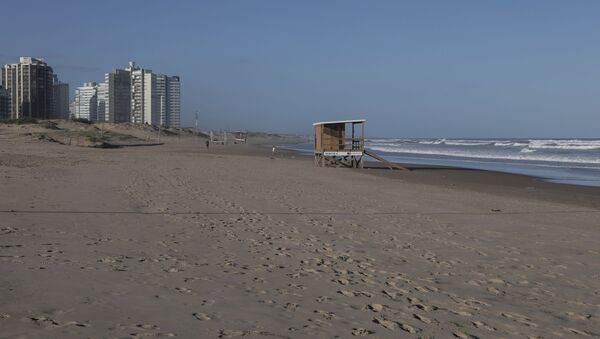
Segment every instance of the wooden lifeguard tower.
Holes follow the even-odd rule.
[[[338,166],[354,168],[362,168],[363,163],[362,159],[364,155],[364,127],[367,120],[361,119],[349,120],[322,122],[318,122],[313,124],[315,131],[315,145],[314,143],[315,163],[319,166]]]
[[[244,144],[247,142],[247,138],[248,132],[246,131],[237,131],[235,132],[234,133],[234,143],[237,144]]]
[[[224,130],[222,133],[222,135],[221,137],[216,134],[212,131],[210,131],[209,136],[210,140],[209,138],[211,144],[219,144],[226,145],[227,143],[227,134]]]

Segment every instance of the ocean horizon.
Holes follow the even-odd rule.
[[[588,186],[600,186],[600,139],[575,138],[414,138],[366,138],[365,147],[378,153],[390,161],[409,164],[446,166],[494,171],[532,176],[549,182]],[[306,154],[312,154],[313,150],[312,142],[280,145],[280,147],[297,151]]]

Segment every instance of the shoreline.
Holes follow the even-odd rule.
[[[600,187],[551,182],[535,176],[497,171],[466,168],[462,167],[412,164],[406,163],[395,163],[409,169],[411,175],[397,170],[390,170],[377,162],[373,161],[367,161],[363,170],[341,168],[337,170],[350,170],[372,175],[386,177],[392,179],[447,188],[456,188],[509,196],[538,199],[600,209]],[[278,149],[278,153],[289,153],[288,157],[302,158],[312,162],[312,156],[305,154],[300,151],[291,149]],[[257,146],[266,148],[266,144]]]
[[[587,166],[583,163],[551,162],[547,163],[525,159],[516,160],[511,158],[498,158],[458,156],[442,155],[438,156],[432,155],[426,152],[421,154],[417,152],[400,153],[388,152],[385,151],[379,152],[374,148],[375,152],[393,162],[401,164],[409,164],[417,166],[472,169],[522,175],[535,177],[548,182],[572,185],[594,187],[600,187],[600,167]],[[291,150],[296,150],[303,153],[307,151],[310,155],[310,147],[309,143],[302,143],[301,147],[295,146],[295,143],[290,143],[282,147],[287,147]]]

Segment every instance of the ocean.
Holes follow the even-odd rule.
[[[590,186],[600,186],[600,139],[513,139],[509,138],[485,139],[442,139],[430,138],[426,139],[404,138],[375,138],[366,140],[366,147],[394,162],[414,164],[450,166],[496,171],[534,176],[551,182]],[[308,154],[312,154],[313,148],[312,143],[291,145],[281,145],[280,147],[296,150]]]

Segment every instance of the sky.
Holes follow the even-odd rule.
[[[410,1],[320,0],[287,1],[283,0],[205,1],[23,1],[4,0],[0,8],[0,64],[17,62],[19,56],[41,56],[51,65],[61,80],[69,83],[72,92],[85,81],[102,81],[105,72],[126,66],[129,59],[155,72],[181,76],[182,126],[193,126],[197,110],[201,129],[240,129],[287,133],[310,134],[315,121],[367,118],[366,135],[381,137],[600,137],[600,0]]]

